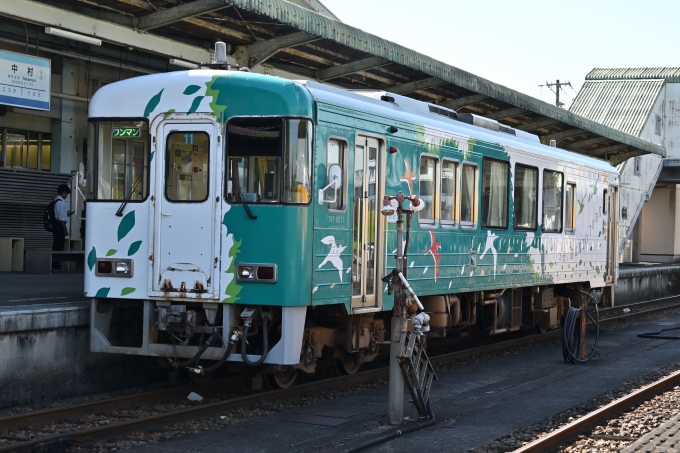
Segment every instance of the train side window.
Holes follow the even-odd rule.
[[[571,234],[575,233],[576,225],[576,220],[577,216],[575,204],[576,185],[573,183],[567,183],[566,187],[566,191],[565,222],[565,229],[566,233]]]
[[[458,174],[458,162],[446,159],[442,160],[441,183],[441,194],[440,209],[442,226],[453,227],[457,226],[457,195],[456,191]]]
[[[327,146],[326,169],[326,181],[324,186],[328,186],[331,182],[330,169],[332,165],[338,165],[341,170],[341,184],[339,188],[331,187],[327,188],[324,192],[324,200],[333,200],[335,197],[335,202],[326,202],[326,208],[330,211],[345,211],[346,177],[346,156],[347,144],[344,140],[334,139],[330,139]]]
[[[182,132],[171,132],[167,137],[166,173],[165,184],[165,195],[168,200],[179,202],[204,202],[208,196],[208,191],[210,164],[209,160],[210,154],[210,136],[204,132]]]
[[[514,228],[517,230],[535,231],[537,229],[538,175],[538,169],[534,167],[530,167],[518,164],[515,166],[514,185]]]
[[[507,162],[484,158],[483,162],[482,177],[482,228],[507,228],[508,208],[509,164]]]
[[[476,228],[477,220],[477,186],[478,170],[476,165],[466,164],[462,164],[461,187],[461,210],[460,217],[461,227],[466,228]]]
[[[562,232],[562,207],[563,185],[563,174],[559,172],[548,170],[544,170],[543,175],[543,231],[550,233],[558,233]]]
[[[608,193],[607,189],[604,189],[603,192],[603,200],[602,211],[603,215],[606,215],[608,212]]]
[[[438,189],[437,185],[437,176],[438,158],[424,155],[420,159],[419,182],[419,197],[424,204],[423,208],[418,214],[419,225],[436,225],[436,210]]]

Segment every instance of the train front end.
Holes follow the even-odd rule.
[[[236,71],[200,70],[139,77],[108,85],[97,92],[90,103],[90,152],[86,234],[85,295],[91,298],[91,351],[152,356],[171,369],[188,368],[198,375],[205,375],[225,361],[269,364],[275,371],[298,365],[307,308],[311,298],[311,272],[305,271],[305,263],[311,262],[312,197],[313,99],[304,86],[287,80]]]

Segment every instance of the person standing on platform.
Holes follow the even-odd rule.
[[[69,235],[67,227],[68,218],[73,214],[73,211],[68,211],[66,205],[65,200],[71,192],[70,188],[65,184],[61,184],[57,190],[58,195],[55,197],[54,210],[54,215],[55,223],[53,229],[53,242],[52,251],[64,251],[65,238]],[[61,266],[61,262],[52,262],[52,270],[64,270]]]

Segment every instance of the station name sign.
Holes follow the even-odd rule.
[[[0,51],[0,104],[38,110],[50,110],[50,94],[51,64],[50,60],[7,51]]]

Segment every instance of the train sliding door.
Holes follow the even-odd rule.
[[[159,126],[157,154],[158,162],[156,166],[159,177],[156,183],[155,222],[152,293],[175,297],[211,299],[218,297],[218,288],[215,284],[216,236],[216,197],[218,193],[216,175],[220,174],[219,169],[216,125],[212,123],[192,123],[167,122]]]
[[[605,282],[608,284],[616,284],[616,274],[618,259],[618,251],[619,245],[618,241],[619,221],[619,210],[618,187],[614,186],[609,186],[609,190],[605,192],[605,199],[603,203],[608,209],[606,218],[604,220],[607,224],[607,257],[605,275]]]
[[[359,135],[356,140],[354,153],[352,211],[353,220],[352,263],[352,296],[351,307],[354,312],[359,312],[363,309],[372,310],[380,307],[379,284],[380,239],[379,230],[380,221],[379,200],[382,179],[380,174],[381,162],[380,142],[374,138]]]

